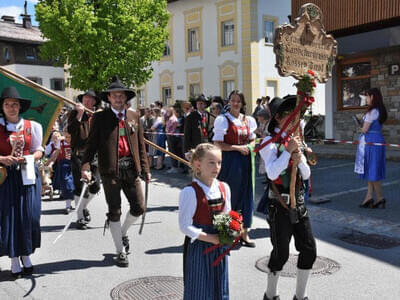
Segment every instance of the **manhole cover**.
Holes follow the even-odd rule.
[[[324,257],[318,256],[313,266],[311,276],[328,275],[334,273],[340,269],[340,264],[328,258]],[[282,271],[280,275],[286,277],[296,277],[297,269],[297,265],[298,255],[294,255],[290,254],[288,261],[284,266]],[[265,273],[269,273],[268,264],[269,256],[265,256],[267,257],[263,257],[256,261],[256,268]]]
[[[373,234],[367,234],[360,232],[354,232],[340,236],[339,239],[345,242],[356,245],[378,249],[386,249],[395,247],[400,246],[400,241],[383,235]]]
[[[183,299],[183,280],[181,277],[161,276],[156,276],[152,277],[148,277],[135,279],[122,283],[111,290],[111,298],[117,300],[179,300]]]

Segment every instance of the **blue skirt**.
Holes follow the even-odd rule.
[[[61,191],[61,197],[64,199],[74,199],[74,189],[75,189],[74,185],[72,172],[71,165],[71,161],[66,159],[62,159],[55,164],[53,182],[53,188]]]
[[[198,240],[191,243],[189,238],[186,237],[184,251],[184,300],[192,300],[196,299],[207,300],[229,300],[228,263],[228,256],[225,256],[218,266],[213,267],[213,263],[228,247],[220,247],[207,254],[203,254],[204,250],[214,245],[213,244]],[[213,230],[206,230],[204,226],[204,232],[210,232]],[[197,225],[195,227],[203,227]]]
[[[237,211],[242,213],[244,226],[246,228],[250,228],[252,223],[252,217],[254,206],[252,184],[251,156],[249,155],[245,156],[236,151],[222,151],[222,165],[220,173],[218,177],[219,180],[227,183],[231,190],[231,202],[232,210]]]
[[[35,165],[36,184],[23,186],[21,172],[14,167],[7,167],[8,176],[0,188],[0,256],[7,256],[11,257],[26,256],[32,254],[36,248],[39,248],[41,243],[40,217],[41,213],[41,178],[37,167]]]
[[[370,181],[380,181],[385,179],[386,165],[386,146],[381,146],[371,145],[365,144],[364,161],[364,174],[360,174],[360,178]],[[374,131],[365,133],[365,142],[382,143],[386,143],[381,133]]]

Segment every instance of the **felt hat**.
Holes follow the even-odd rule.
[[[22,98],[20,96],[17,89],[13,86],[8,86],[10,87],[5,87],[2,92],[0,98],[0,110],[2,110],[3,103],[4,99],[10,98],[19,100],[20,105],[20,109],[19,113],[21,114],[27,111],[29,108],[31,104],[31,100]]]
[[[273,98],[270,102],[269,104],[269,108],[271,113],[271,117],[270,121],[268,125],[268,130],[271,134],[274,133],[274,130],[277,125],[275,118],[275,117],[277,113],[281,113],[285,111],[289,111],[293,110],[296,106],[296,101],[297,97],[294,95],[288,95],[283,98],[284,99],[277,97]]]
[[[110,92],[117,92],[124,91],[127,97],[127,101],[128,101],[136,96],[136,94],[133,90],[128,88],[124,85],[123,84],[118,77],[119,76],[115,76],[112,78],[112,82],[110,86],[104,91],[100,93],[100,99],[106,102],[109,102],[107,97]]]
[[[89,89],[91,90],[89,90],[84,93],[77,96],[78,101],[82,103],[82,100],[84,96],[90,96],[94,98],[95,98],[96,101],[95,106],[98,106],[100,104],[101,100],[96,94],[93,90]]]

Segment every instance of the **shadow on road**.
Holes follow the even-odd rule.
[[[145,251],[145,254],[153,255],[155,254],[172,253],[183,253],[183,245],[179,245],[181,246],[173,246],[160,248],[156,249],[152,249]]]

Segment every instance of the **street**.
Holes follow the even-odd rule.
[[[169,175],[163,171],[154,171],[150,191],[148,209],[143,234],[138,234],[140,220],[130,229],[131,251],[129,268],[117,268],[113,261],[114,247],[109,230],[103,234],[106,206],[103,193],[88,205],[92,215],[91,229],[84,231],[74,230],[74,224],[58,242],[53,245],[54,240],[63,228],[70,216],[63,215],[64,201],[42,201],[42,246],[31,256],[35,270],[33,276],[13,281],[9,271],[10,263],[7,257],[0,257],[0,299],[111,299],[111,291],[120,284],[146,277],[163,276],[155,279],[159,284],[152,283],[152,278],[129,284],[119,287],[120,294],[131,295],[120,299],[180,299],[182,270],[182,246],[184,237],[178,226],[178,196],[180,189],[189,183],[190,176],[180,174]],[[380,299],[396,300],[400,298],[400,286],[398,280],[400,273],[400,200],[399,195],[400,173],[400,162],[387,162],[386,179],[383,183],[384,194],[387,201],[386,209],[363,209],[358,207],[365,194],[366,182],[360,181],[353,172],[353,163],[349,160],[321,159],[312,171],[313,188],[312,201],[331,200],[321,204],[309,203],[310,215],[317,244],[318,258],[308,286],[308,297],[313,300],[341,299],[345,300]],[[232,251],[229,259],[230,297],[234,300],[261,300],[267,284],[267,274],[261,270],[271,249],[268,226],[263,215],[256,212],[250,235],[258,245],[254,249],[242,247]],[[290,260],[284,270],[287,274],[281,277],[278,285],[281,299],[292,299],[295,292],[295,261]],[[256,189],[256,201],[260,199],[263,189],[263,176],[257,176]],[[123,201],[123,219],[127,210],[127,202]],[[297,254],[292,242],[290,254]],[[164,279],[170,285],[169,290],[162,284]],[[119,292],[114,290],[114,296]]]

